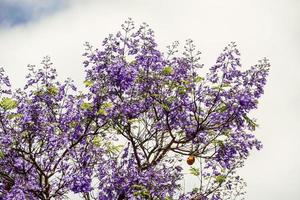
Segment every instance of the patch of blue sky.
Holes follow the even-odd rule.
[[[26,0],[0,0],[0,26],[5,27],[11,27],[19,25],[24,24],[38,20],[41,18],[54,13],[66,7],[67,3],[66,2],[68,1],[52,0],[46,0],[40,1],[30,0],[32,1]],[[64,2],[66,3],[61,3]]]

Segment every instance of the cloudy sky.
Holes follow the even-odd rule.
[[[188,38],[192,38],[202,52],[202,62],[207,66],[212,65],[218,54],[228,42],[236,41],[242,54],[242,63],[246,66],[251,66],[263,57],[268,57],[272,65],[267,87],[258,109],[252,115],[259,119],[260,128],[256,131],[257,137],[262,140],[264,147],[263,151],[253,153],[245,166],[240,172],[248,184],[247,200],[300,200],[300,119],[299,115],[300,111],[300,1],[296,0],[150,0],[14,0],[0,0],[0,66],[4,67],[15,87],[23,87],[27,64],[40,64],[42,57],[50,55],[62,79],[70,76],[78,84],[82,85],[83,77],[82,54],[84,49],[83,44],[87,40],[95,46],[99,46],[103,38],[109,34],[117,31],[124,20],[131,16],[137,23],[146,22],[155,30],[157,40],[161,49],[175,40],[183,42]]]

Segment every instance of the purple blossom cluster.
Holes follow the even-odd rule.
[[[240,53],[234,43],[229,44],[206,74],[201,75],[203,65],[200,62],[200,53],[191,40],[187,40],[182,55],[178,53],[178,42],[174,42],[164,54],[160,51],[154,39],[154,33],[146,23],[137,28],[130,19],[122,25],[122,31],[110,35],[104,40],[101,49],[94,49],[90,44],[86,43],[85,61],[86,77],[84,84],[88,88],[88,92],[78,92],[72,81],[59,82],[49,57],[44,57],[41,69],[30,65],[25,88],[12,91],[10,83],[2,68],[0,74],[0,199],[66,199],[70,192],[77,193],[85,200],[96,199],[102,200],[149,199],[211,200],[234,199],[244,194],[245,183],[236,173],[236,169],[243,165],[252,148],[261,149],[262,145],[252,133],[257,126],[256,120],[249,116],[250,111],[257,108],[258,100],[262,95],[270,65],[267,59],[263,59],[249,69],[243,71],[240,60]],[[189,156],[198,160],[191,168],[191,173],[199,178],[199,186],[190,192],[184,192],[181,183],[184,178],[181,160]]]
[[[130,143],[123,151],[119,160],[108,160],[106,165],[102,165],[98,167],[99,172],[98,174],[100,182],[99,187],[99,200],[113,199],[117,199],[121,196],[125,199],[166,199],[168,198],[173,199],[176,195],[181,186],[177,183],[182,177],[182,167],[176,166],[172,163],[163,163],[159,165],[151,167],[146,170],[140,170],[137,165],[137,163],[132,152],[130,149]]]

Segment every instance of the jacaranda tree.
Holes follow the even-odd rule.
[[[257,108],[258,99],[262,95],[270,65],[266,59],[246,70],[241,69],[240,54],[234,43],[229,44],[217,59],[216,63],[205,74],[202,69],[203,65],[199,63],[200,54],[191,40],[187,40],[182,56],[178,52],[178,41],[169,46],[166,53],[162,53],[155,42],[153,32],[145,23],[136,29],[132,21],[128,20],[122,26],[122,31],[108,37],[104,40],[101,48],[95,49],[86,42],[85,63],[86,78],[84,83],[87,88],[86,92],[78,92],[72,81],[58,82],[56,73],[49,58],[45,57],[40,68],[30,65],[25,88],[13,91],[8,78],[1,68],[0,75],[0,199],[44,199],[67,199],[71,192],[79,194],[83,199],[116,200],[134,199],[185,200],[212,200],[235,199],[243,196],[245,183],[236,173],[236,169],[242,166],[252,148],[260,149],[262,145],[252,133],[258,125],[249,115],[250,111]],[[187,193],[182,189],[183,171],[183,160],[187,160],[191,173],[199,178],[199,186]]]

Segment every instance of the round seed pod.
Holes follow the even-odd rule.
[[[187,158],[187,164],[189,165],[193,165],[195,161],[195,157],[191,155]]]

